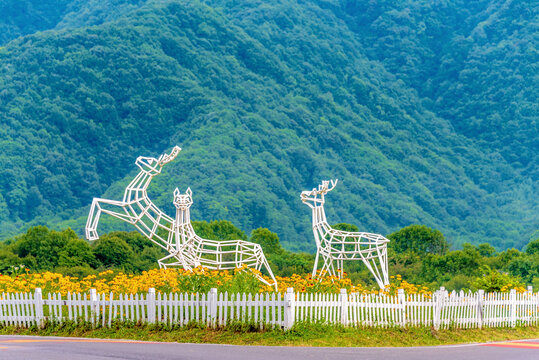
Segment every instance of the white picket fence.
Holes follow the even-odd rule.
[[[396,296],[378,295],[347,294],[344,288],[340,294],[296,293],[290,288],[287,293],[239,294],[217,293],[216,288],[205,294],[187,294],[183,293],[161,294],[150,288],[147,294],[98,294],[94,288],[87,294],[68,294],[64,298],[59,294],[50,294],[44,299],[39,288],[33,293],[4,293],[0,298],[0,325],[12,325],[24,327],[35,325],[42,326],[45,321],[59,322],[72,321],[90,322],[95,326],[110,327],[114,321],[138,323],[158,323],[183,326],[191,322],[203,323],[210,327],[225,326],[231,322],[248,323],[263,327],[274,327],[288,329],[296,322],[318,322],[348,326],[374,326],[381,327],[432,326],[436,328],[513,327],[519,325],[539,325],[539,293],[532,293],[530,287],[526,293],[485,293],[481,291],[473,293],[437,291],[430,297],[420,294],[406,294],[401,290]]]

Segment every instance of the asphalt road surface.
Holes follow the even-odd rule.
[[[162,360],[177,359],[200,360],[272,360],[291,359],[295,360],[312,359],[344,360],[351,359],[384,359],[413,360],[418,359],[441,360],[454,360],[467,359],[480,360],[539,359],[539,339],[534,340],[450,346],[396,348],[328,348],[245,346],[224,345],[167,343],[75,338],[16,336],[0,336],[0,360],[87,360],[124,359],[137,360],[141,359]]]

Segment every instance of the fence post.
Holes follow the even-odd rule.
[[[294,324],[295,320],[295,305],[296,301],[295,299],[294,288],[287,288],[287,291],[285,295],[285,300],[284,323],[284,329],[287,330],[291,328]]]
[[[483,325],[483,316],[484,318],[483,311],[483,307],[484,291],[483,289],[479,289],[476,295],[477,297],[477,317],[478,325],[479,329],[481,329]]]
[[[406,299],[404,291],[404,289],[398,289],[398,301],[400,305],[401,309],[401,326],[404,327],[406,326]]]
[[[527,288],[527,292],[529,295],[533,294],[533,288],[532,286],[528,286]]]
[[[510,311],[511,327],[516,327],[516,311],[517,307],[516,300],[516,289],[511,289],[510,294]]]
[[[92,326],[95,327],[96,325],[97,318],[98,314],[97,313],[98,301],[97,296],[96,289],[90,289],[90,306],[91,312]]]
[[[341,324],[345,326],[349,325],[348,324],[348,299],[347,290],[345,289],[341,289],[340,292],[339,297],[340,307],[341,313],[340,311],[341,319]]]
[[[148,289],[147,302],[147,319],[149,323],[154,324],[156,323],[156,303],[155,288],[150,288]]]
[[[436,302],[436,311],[433,315],[433,320],[434,326],[436,330],[439,330],[441,324],[441,320],[442,312],[444,304],[444,301],[448,294],[444,286],[441,286],[439,290],[437,291]]]
[[[211,288],[210,291],[208,299],[209,301],[209,310],[210,326],[213,328],[217,327],[216,326],[217,312],[217,288]]]
[[[41,328],[42,328],[44,324],[43,307],[42,291],[41,288],[36,288],[35,291],[34,295],[35,313],[35,321],[37,326]]]
[[[438,290],[433,293],[432,302],[433,300],[432,319],[432,323],[435,330],[439,330],[440,318],[440,313],[441,303],[440,299],[441,295],[441,290]]]

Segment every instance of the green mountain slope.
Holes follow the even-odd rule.
[[[477,142],[480,147],[492,152],[498,152],[512,168],[506,176],[515,176],[511,171],[521,172],[537,180],[539,176],[539,127],[537,120],[539,91],[537,87],[537,66],[539,55],[536,46],[538,41],[539,9],[536,3],[520,0],[495,1],[489,0],[471,2],[459,0],[440,2],[411,0],[396,2],[379,1],[366,6],[365,2],[350,1],[343,7],[333,8],[334,12],[347,23],[352,30],[372,45],[367,49],[368,57],[382,62],[386,68],[416,90],[421,97],[429,99],[423,103],[430,109],[451,122],[457,132]],[[487,176],[482,181],[492,181]]]
[[[18,37],[42,31],[97,25],[117,19],[123,15],[142,6],[147,1],[143,0],[26,0],[1,0],[0,5],[0,46]]]
[[[51,1],[29,0],[2,0],[0,3],[0,46],[18,37],[53,28],[62,18],[67,11],[67,6],[73,0],[57,0]]]
[[[354,223],[364,230],[386,234],[410,223],[421,223],[440,229],[452,241],[490,242],[500,247],[524,245],[537,227],[537,179],[509,164],[499,153],[454,130],[452,120],[438,116],[407,81],[389,65],[372,58],[373,42],[358,35],[341,5],[327,2],[224,2],[150,1],[136,10],[130,1],[104,4],[128,6],[106,21],[99,5],[83,15],[71,12],[62,22],[71,26],[14,39],[0,50],[0,112],[4,126],[0,128],[0,234],[6,237],[31,223],[68,224],[81,233],[92,196],[118,198],[135,170],[134,161],[138,155],[156,156],[178,143],[184,150],[154,182],[149,192],[159,206],[173,214],[172,190],[190,186],[194,192],[193,219],[228,219],[247,231],[262,226],[278,233],[287,248],[313,249],[309,209],[299,201],[299,193],[332,176],[342,181],[327,198],[329,221]],[[119,227],[105,220],[102,231]]]

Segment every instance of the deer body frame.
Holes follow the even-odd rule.
[[[193,203],[191,189],[189,187],[184,195],[176,188],[174,192],[174,204],[176,208],[176,216],[173,229],[182,255],[182,259],[171,264],[187,267],[192,266],[202,266],[209,269],[218,270],[229,270],[246,266],[261,272],[264,267],[273,281],[269,282],[258,274],[254,274],[259,280],[267,285],[276,287],[277,282],[260,245],[243,240],[216,240],[204,239],[197,235],[191,223],[190,216],[190,207]],[[171,265],[162,263],[164,267]],[[179,260],[177,256],[175,260]]]
[[[336,186],[337,181],[331,181],[331,189],[328,181],[323,181],[319,187],[309,191],[302,191],[301,196],[302,201],[312,209],[312,225],[317,251],[312,274],[313,279],[317,276],[318,264],[321,257],[323,263],[320,276],[327,274],[342,278],[342,271],[336,271],[334,263],[336,261],[338,269],[343,270],[343,261],[362,261],[373,275],[379,287],[383,288],[389,284],[387,249],[388,239],[381,235],[363,232],[349,232],[332,228],[327,221],[324,208],[325,195]]]
[[[91,241],[98,239],[97,227],[102,213],[110,215],[133,225],[141,233],[154,243],[168,251],[173,251],[175,246],[174,242],[173,231],[174,220],[158,208],[150,199],[147,193],[147,189],[154,176],[160,174],[163,166],[174,159],[182,149],[177,146],[175,146],[170,154],[163,154],[157,159],[149,157],[138,157],[135,164],[140,168],[140,171],[125,189],[122,201],[99,198],[94,198],[91,207],[85,230],[87,239]]]
[[[209,269],[222,270],[238,268],[245,266],[261,271],[264,266],[272,279],[272,283],[267,281],[259,275],[255,275],[258,279],[266,284],[277,288],[277,283],[260,245],[242,240],[231,240],[219,241],[203,239],[196,235],[190,220],[189,207],[192,203],[191,190],[185,195],[180,194],[177,188],[174,193],[174,204],[177,211],[174,219],[163,212],[148,198],[147,189],[153,177],[161,173],[162,166],[173,160],[182,149],[175,146],[170,154],[163,154],[158,159],[147,157],[137,157],[136,164],[141,170],[125,189],[122,201],[99,198],[93,199],[85,229],[86,237],[90,241],[98,239],[97,227],[102,213],[107,214],[133,225],[141,233],[154,243],[166,250],[169,254],[158,261],[160,268],[180,266],[187,270],[191,270],[195,267],[201,266]]]

